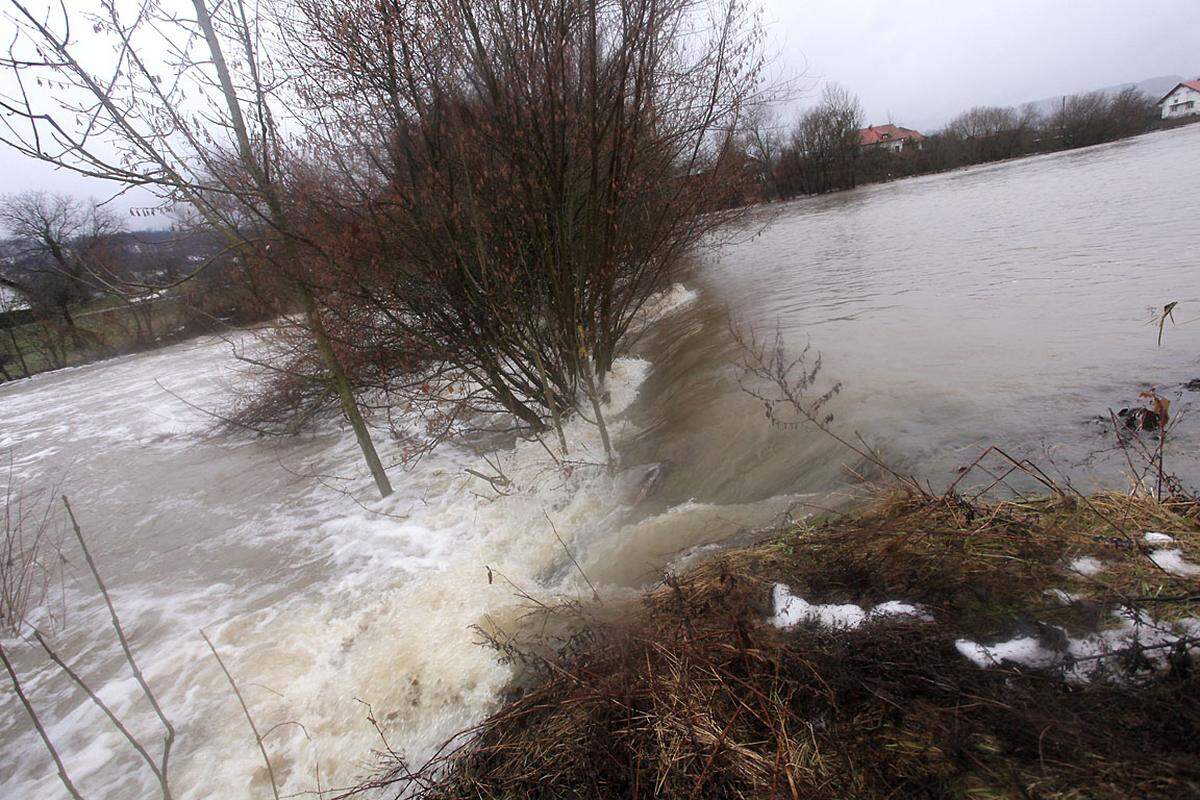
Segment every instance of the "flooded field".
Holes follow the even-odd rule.
[[[694,557],[803,503],[833,504],[856,483],[843,466],[859,467],[833,442],[807,429],[778,429],[738,384],[730,321],[822,353],[824,376],[846,387],[831,407],[840,431],[861,433],[896,467],[942,485],[989,444],[997,443],[1084,488],[1125,485],[1128,469],[1104,420],[1150,386],[1170,399],[1179,421],[1167,464],[1193,485],[1200,483],[1195,393],[1183,385],[1200,375],[1200,322],[1167,327],[1161,348],[1149,319],[1168,301],[1178,301],[1181,324],[1200,316],[1200,238],[1196,237],[1199,125],[1092,148],[889,184],[761,209],[747,233],[703,257],[668,298],[658,322],[610,377],[610,408],[623,469],[562,472],[535,442],[485,455],[461,444],[444,444],[410,471],[393,470],[394,497],[378,502],[348,430],[330,419],[314,434],[283,440],[212,434],[212,420],[192,406],[219,410],[240,380],[231,350],[253,341],[209,339],[0,386],[0,452],[11,453],[13,485],[69,495],[145,670],[180,733],[172,774],[177,797],[261,796],[270,789],[248,727],[198,631],[208,632],[245,691],[287,794],[346,785],[367,773],[380,735],[367,720],[368,703],[392,746],[420,762],[446,737],[490,711],[510,673],[482,646],[472,626],[513,626],[527,603],[516,595],[591,597],[569,552],[604,597],[634,591],[681,557]],[[84,793],[113,799],[148,796],[154,777],[84,698],[25,644],[10,642],[33,695]],[[68,548],[65,625],[53,638],[140,732],[155,738],[153,719],[126,670],[82,561]],[[58,798],[64,792],[14,695],[0,694],[0,796]],[[600,459],[595,429],[578,420],[568,429],[573,454]],[[486,455],[513,481],[504,497],[465,470],[491,472]],[[398,460],[399,446],[379,433],[386,460]]]

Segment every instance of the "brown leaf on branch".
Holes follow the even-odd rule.
[[[1138,397],[1148,400],[1150,405],[1150,409],[1158,420],[1158,425],[1160,429],[1165,429],[1169,420],[1169,409],[1170,403],[1169,399],[1161,397],[1151,388],[1140,393]]]

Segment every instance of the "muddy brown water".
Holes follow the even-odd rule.
[[[590,596],[554,529],[604,596],[633,592],[675,560],[697,558],[741,532],[840,498],[862,465],[834,442],[807,429],[771,426],[758,402],[739,389],[730,320],[822,355],[824,378],[845,386],[831,406],[839,432],[861,432],[895,467],[941,485],[992,442],[1084,487],[1125,485],[1127,468],[1102,419],[1150,386],[1171,399],[1178,422],[1167,463],[1191,484],[1200,483],[1194,394],[1182,386],[1200,375],[1200,322],[1167,327],[1161,348],[1150,317],[1168,300],[1181,324],[1200,317],[1199,125],[1094,148],[959,171],[758,209],[746,230],[702,258],[664,302],[667,311],[610,378],[612,422],[625,469],[614,477],[584,468],[564,476],[535,444],[496,454],[515,486],[511,495],[496,498],[464,470],[490,471],[476,451],[451,443],[393,481],[399,490],[388,502],[375,501],[348,432],[332,421],[313,434],[285,442],[208,434],[208,420],[170,393],[203,407],[219,408],[240,379],[226,341],[205,340],[0,386],[0,449],[13,454],[12,482],[26,488],[69,492],[150,680],[180,731],[173,771],[177,797],[260,797],[269,789],[249,731],[197,631],[208,630],[241,683],[261,729],[278,726],[268,741],[285,792],[347,784],[370,770],[370,750],[379,743],[361,702],[370,703],[391,744],[420,762],[443,739],[493,709],[510,672],[477,644],[471,625],[512,624],[524,611],[513,587],[537,597]],[[107,798],[146,797],[154,781],[125,742],[25,644],[5,640],[84,794]],[[104,686],[102,694],[144,737],[157,738],[152,718],[104,625],[105,617],[75,553],[68,548],[67,619],[54,641]],[[0,694],[0,797],[65,796],[11,691]],[[600,452],[594,429],[574,423],[568,432],[573,454],[589,459]]]

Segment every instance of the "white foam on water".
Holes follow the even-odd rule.
[[[512,626],[527,606],[518,591],[540,598],[591,596],[566,550],[585,564],[615,560],[636,531],[654,523],[632,517],[628,488],[601,466],[606,456],[596,427],[576,417],[564,426],[572,465],[564,468],[539,443],[522,441],[485,459],[461,444],[441,444],[409,471],[392,470],[394,496],[379,501],[351,433],[336,421],[300,440],[258,440],[245,436],[209,437],[212,420],[158,387],[160,383],[194,405],[219,410],[238,376],[225,341],[202,341],[36,378],[0,389],[0,447],[13,450],[16,480],[35,483],[60,472],[146,675],[179,732],[171,767],[176,797],[228,797],[269,794],[263,767],[242,712],[198,632],[205,628],[240,685],[260,730],[273,729],[267,743],[282,794],[314,790],[319,767],[322,785],[348,785],[371,771],[370,752],[381,744],[362,703],[369,703],[391,746],[418,764],[447,738],[492,710],[511,673],[471,630],[476,625]],[[154,778],[96,710],[31,648],[14,643],[19,668],[84,794],[121,799],[153,794]],[[75,563],[67,594],[73,613],[55,645],[104,685],[105,700],[148,742],[158,742],[155,720],[121,659],[90,579]],[[0,762],[0,796],[58,796],[62,789],[12,693],[0,696],[0,719],[5,725]],[[651,368],[647,361],[618,358],[607,380],[606,421],[617,445],[634,430],[624,416]],[[376,442],[385,463],[397,463],[401,445],[376,430]],[[497,466],[509,482],[503,496],[467,469],[491,475]],[[691,301],[686,291],[673,290],[662,308],[677,308]],[[599,591],[626,591],[596,567]],[[671,519],[686,521],[704,507],[690,504]]]
[[[669,289],[647,303],[646,316],[652,320],[664,314],[682,308],[696,301],[699,296],[696,290],[677,283]]]

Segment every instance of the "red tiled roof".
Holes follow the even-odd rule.
[[[1186,87],[1200,92],[1200,79],[1195,80],[1183,81],[1174,87],[1159,100],[1156,104],[1157,105],[1161,104],[1177,90],[1181,87]]]
[[[923,141],[925,137],[917,131],[890,124],[876,126],[870,126],[859,131],[859,146],[866,146],[878,144],[882,142],[901,140]]]

